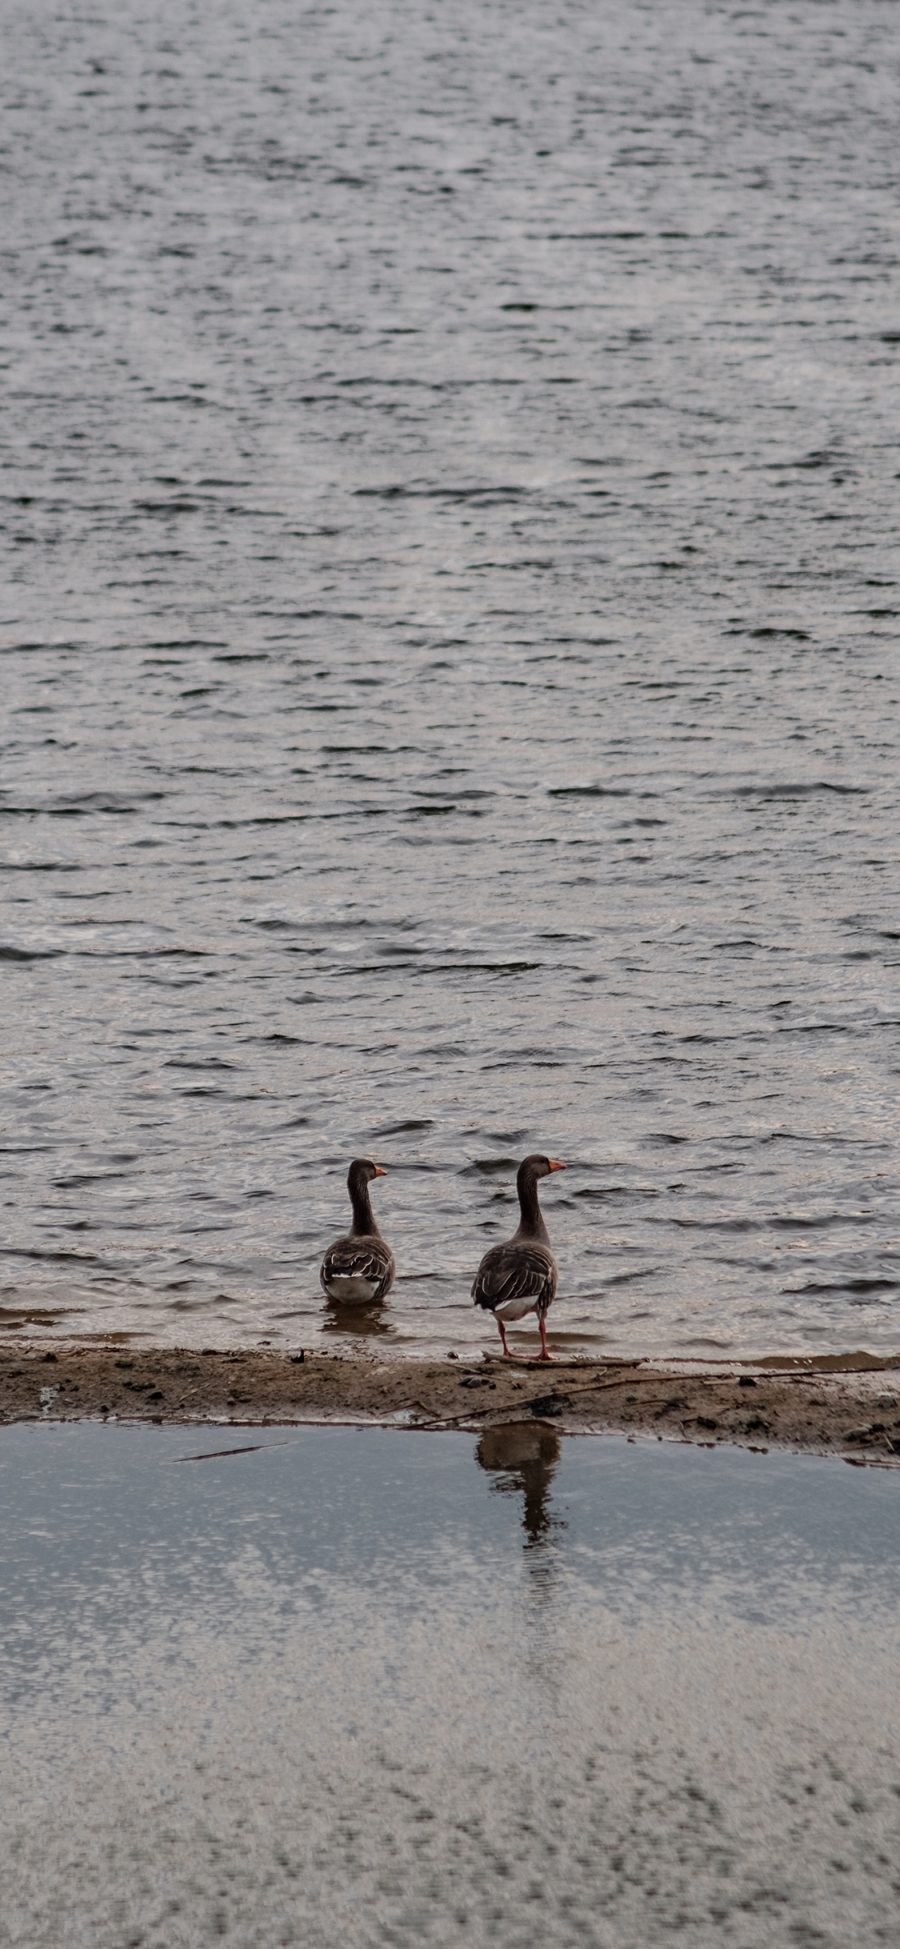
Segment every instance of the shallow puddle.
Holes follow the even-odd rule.
[[[189,1949],[221,1940],[238,1948],[346,1944],[650,1945],[870,1945],[895,1941],[900,1800],[900,1719],[896,1683],[900,1486],[894,1476],[812,1459],[601,1439],[563,1440],[533,1424],[472,1436],[313,1429],[117,1428],[81,1424],[4,1428],[0,1456],[5,1511],[0,1646],[8,1781],[3,1822],[3,1918],[10,1943],[40,1949]]]

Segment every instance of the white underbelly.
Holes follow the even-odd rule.
[[[348,1303],[365,1303],[372,1300],[378,1288],[378,1279],[356,1275],[350,1276],[333,1276],[328,1282],[326,1288],[329,1297],[337,1302]]]
[[[506,1301],[499,1304],[493,1309],[496,1316],[506,1322],[517,1321],[525,1317],[531,1312],[535,1310],[536,1302],[535,1297],[523,1297]]]

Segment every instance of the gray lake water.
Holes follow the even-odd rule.
[[[4,1026],[2,1325],[192,1342],[340,1339],[347,1324],[323,1314],[315,1266],[344,1219],[347,1160],[371,1152],[390,1168],[378,1207],[403,1275],[377,1329],[406,1352],[484,1340],[466,1297],[480,1252],[509,1226],[513,1162],[536,1147],[570,1162],[545,1199],[563,1276],[552,1326],[578,1346],[697,1354],[897,1347],[900,661],[897,656],[898,10],[880,0],[798,0],[792,5],[479,0],[316,6],[10,0],[0,82],[3,583],[0,962]]]
[[[531,1424],[468,1437],[315,1430],[119,1429],[82,1426],[0,1430],[4,1526],[0,1563],[0,1717],[7,1782],[0,1819],[1,1936],[10,1949],[312,1949],[497,1943],[503,1949],[647,1949],[662,1942],[694,1949],[894,1949],[900,1824],[900,1726],[895,1660],[900,1574],[897,1477],[836,1462],[556,1436]]]

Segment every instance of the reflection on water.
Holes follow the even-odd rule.
[[[390,1309],[384,1302],[373,1305],[358,1304],[351,1305],[328,1299],[322,1305],[323,1332],[330,1334],[336,1333],[346,1338],[371,1337],[391,1334],[395,1328]]]
[[[478,1438],[475,1454],[478,1465],[493,1476],[492,1488],[499,1493],[521,1493],[523,1497],[522,1521],[526,1536],[526,1549],[545,1548],[553,1530],[566,1527],[561,1518],[551,1512],[550,1489],[560,1456],[560,1440],[553,1430],[522,1422],[487,1430]]]
[[[900,1582],[897,1480],[827,1464],[605,1440],[562,1441],[546,1427],[491,1429],[477,1438],[366,1431],[83,1428],[0,1430],[4,1573],[0,1586],[2,1718],[16,1767],[16,1794],[3,1811],[4,1923],[28,1949],[56,1949],[60,1914],[77,1949],[121,1949],[124,1940],[184,1949],[215,1940],[235,1949],[437,1941],[458,1949],[488,1939],[507,1949],[541,1938],[549,1949],[583,1949],[600,1913],[617,1949],[719,1949],[729,1930],[745,1949],[771,1949],[772,1937],[867,1949],[891,1938],[900,1734],[894,1663]]]
[[[62,1913],[73,1949],[121,1949],[124,1941],[184,1949],[219,1940],[229,1949],[434,1942],[465,1949],[475,1942],[585,1949],[601,1916],[614,1949],[771,1947],[773,1941],[871,1949],[894,1940],[900,1717],[895,1679],[900,1566],[897,1478],[814,1461],[595,1439],[559,1441],[551,1429],[523,1426],[457,1437],[328,1430],[121,1429],[78,1426],[0,1430],[0,1477],[5,1511],[0,1588],[0,1716],[15,1764],[16,1795],[5,1805],[0,1897],[12,1942],[58,1949]]]

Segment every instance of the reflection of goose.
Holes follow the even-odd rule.
[[[393,1284],[395,1265],[393,1254],[381,1235],[371,1207],[369,1185],[374,1178],[386,1175],[384,1170],[369,1159],[355,1159],[351,1164],[347,1180],[353,1215],[351,1233],[336,1240],[326,1251],[320,1270],[320,1280],[326,1295],[333,1301],[357,1305],[384,1299]]]
[[[488,1250],[481,1262],[471,1291],[474,1303],[495,1315],[505,1356],[510,1356],[504,1322],[520,1320],[532,1311],[537,1314],[541,1343],[540,1360],[551,1360],[546,1338],[546,1314],[555,1296],[558,1274],[538,1200],[537,1179],[566,1168],[560,1161],[533,1153],[521,1163],[516,1177],[521,1216],[519,1227],[511,1239]]]
[[[323,1332],[332,1334],[362,1338],[369,1336],[392,1335],[395,1330],[390,1317],[391,1309],[383,1307],[379,1302],[343,1304],[339,1301],[329,1301],[323,1312]]]
[[[559,1438],[553,1430],[526,1423],[486,1429],[480,1437],[475,1450],[478,1465],[489,1473],[504,1477],[493,1485],[499,1491],[522,1491],[524,1495],[523,1523],[530,1545],[538,1545],[555,1524],[547,1506],[548,1494],[560,1453]]]

